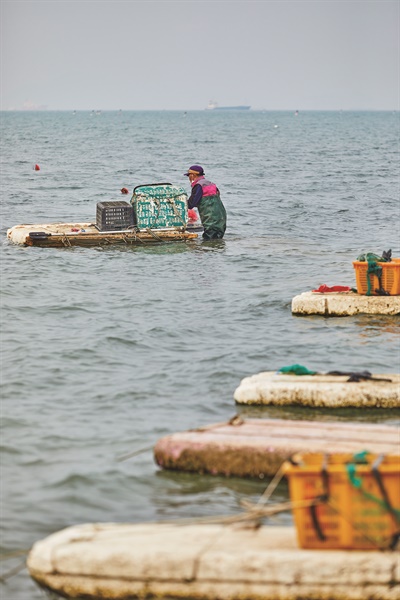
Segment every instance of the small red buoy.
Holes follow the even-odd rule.
[[[40,166],[37,164],[35,164],[34,170],[37,171],[39,171],[40,170]]]
[[[129,190],[125,187],[124,186],[121,190],[121,193],[124,194],[128,194],[129,192]]]
[[[197,221],[198,217],[197,216],[197,212],[193,209],[188,209],[188,216],[189,220],[193,222],[193,221]]]

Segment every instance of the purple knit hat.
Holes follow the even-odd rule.
[[[202,167],[198,165],[192,165],[184,175],[187,176],[192,173],[201,176],[199,175],[204,175],[204,171]]]

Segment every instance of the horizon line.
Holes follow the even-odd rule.
[[[84,108],[80,109],[64,108],[0,108],[0,112],[21,112],[25,113],[42,112],[70,112],[74,113],[81,112],[95,113],[110,112],[182,112],[186,113],[191,112],[200,112],[221,114],[221,112],[208,109],[164,108],[145,109],[139,108],[117,109],[113,108],[105,109],[90,109]],[[355,108],[307,108],[303,109],[281,108],[251,108],[245,111],[231,109],[230,111],[221,111],[229,113],[236,112],[247,114],[250,112],[292,112],[296,113],[305,112],[398,112],[400,108]]]

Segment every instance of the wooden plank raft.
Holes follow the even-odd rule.
[[[352,407],[363,407],[400,408],[400,374],[387,374],[373,375],[377,380],[370,379],[359,381],[348,381],[349,376],[325,375],[297,375],[268,371],[244,378],[234,393],[234,399],[237,404],[260,405],[288,405],[317,406],[333,408]]]
[[[270,419],[244,419],[236,417],[228,422],[170,435],[160,439],[154,447],[154,457],[157,464],[164,469],[228,476],[251,477],[261,478],[274,475],[284,461],[297,452],[352,453],[366,450],[376,454],[400,453],[400,428],[384,425],[357,423],[302,421]]]
[[[392,315],[396,315],[400,314],[400,296],[370,296],[362,295],[352,292],[336,292],[322,294],[309,291],[299,294],[292,299],[291,310],[294,315],[350,316],[361,314]]]
[[[169,229],[149,229],[137,231],[133,229],[121,231],[99,231],[93,223],[49,223],[34,225],[17,225],[7,230],[7,237],[13,243],[27,246],[50,247],[69,247],[76,246],[91,247],[107,246],[117,244],[124,245],[141,245],[168,242],[185,241],[198,238],[198,234],[183,228]]]
[[[297,547],[295,531],[293,527],[248,527],[242,525],[200,524],[88,524],[71,527],[54,534],[34,545],[28,557],[27,565],[31,576],[40,586],[64,597],[91,600],[132,600],[136,598],[170,598],[190,600],[292,600],[299,598],[310,600],[400,600],[400,571],[397,553],[374,551],[303,550]]]

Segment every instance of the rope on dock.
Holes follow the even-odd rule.
[[[0,576],[0,583],[5,583],[7,579],[8,579],[19,573],[26,568],[26,562],[24,561],[25,562],[21,563],[12,569],[11,569],[4,574],[4,575]]]
[[[64,235],[61,239],[62,242],[65,247],[71,247],[71,245],[70,241],[66,235],[64,233]]]
[[[288,501],[275,504],[263,507],[249,503],[249,508],[239,514],[227,516],[222,515],[214,517],[207,517],[185,518],[172,521],[155,521],[159,524],[173,524],[177,525],[200,524],[232,524],[250,522],[257,526],[261,526],[261,519],[267,517],[273,516],[281,512],[286,512],[300,508],[308,508],[322,504],[324,502],[319,498],[294,502]]]
[[[141,454],[151,450],[153,449],[154,445],[153,445],[146,447],[118,457],[116,459],[117,462],[121,462],[133,457]]]
[[[19,564],[0,576],[0,583],[5,583],[7,579],[8,579],[22,571],[26,566],[26,562],[25,561]],[[24,556],[28,554],[31,549],[19,550],[0,555],[0,561],[9,560],[20,556]]]
[[[245,423],[245,420],[240,417],[239,415],[235,414],[232,418],[225,422],[218,423],[189,430],[189,431],[194,432],[207,432],[216,429],[220,428],[220,427],[229,425],[234,426],[239,426]]]
[[[147,227],[146,232],[150,235],[155,239],[160,242],[164,241],[160,236],[156,235],[152,229]]]

